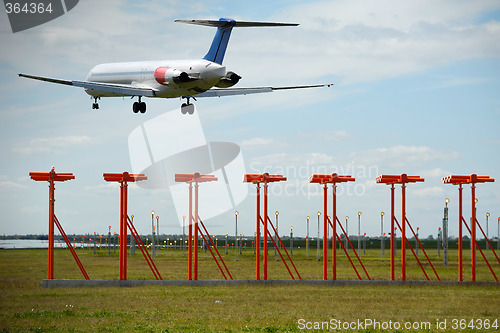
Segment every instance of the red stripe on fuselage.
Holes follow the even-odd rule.
[[[156,81],[160,84],[164,85],[166,84],[165,77],[166,71],[170,69],[170,67],[158,67],[154,72],[154,77]]]

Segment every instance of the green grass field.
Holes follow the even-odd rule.
[[[442,285],[404,286],[312,286],[306,285],[284,286],[257,286],[253,285],[198,287],[183,286],[179,287],[154,286],[134,287],[57,288],[47,289],[40,287],[40,282],[47,277],[47,250],[0,250],[0,332],[273,332],[329,331],[348,332],[469,332],[500,331],[492,326],[500,325],[500,286]],[[108,256],[105,249],[96,252],[79,249],[77,252],[91,279],[118,279],[118,253]],[[187,279],[187,255],[181,251],[162,249],[155,261],[164,279]],[[233,248],[227,256],[221,252],[234,279],[255,279],[255,258],[251,249],[245,249],[236,262]],[[295,249],[293,259],[303,279],[322,279],[322,262],[316,260],[316,249],[312,250],[307,258],[304,249]],[[389,280],[388,250],[382,261],[379,250],[368,250],[362,259],[372,279]],[[55,251],[55,279],[79,279],[83,278],[68,250]],[[438,258],[436,250],[429,250],[428,254],[442,280],[457,281],[457,253],[450,250],[450,266],[443,267],[442,258]],[[155,279],[139,250],[128,260],[128,279]],[[223,279],[208,252],[200,251],[199,279]],[[291,279],[283,264],[275,259],[274,250],[269,250],[269,279]],[[353,280],[358,278],[342,252],[338,254],[338,279]],[[408,253],[407,280],[425,280],[424,276],[410,252]],[[478,257],[478,281],[495,281],[482,259]],[[468,253],[464,253],[464,280],[470,281],[470,267]],[[426,263],[427,273],[432,281],[437,278]],[[500,266],[497,261],[493,266],[495,273],[500,276]],[[396,276],[400,280],[400,262],[398,257]],[[331,265],[329,265],[329,279],[331,279]],[[490,254],[490,263],[495,259]],[[357,264],[363,278],[364,274]],[[307,329],[316,327],[324,329]]]

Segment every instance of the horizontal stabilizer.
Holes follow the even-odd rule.
[[[218,21],[214,20],[174,20],[177,22],[191,24],[214,27],[217,27],[217,31],[208,52],[203,59],[217,63],[222,64],[223,60],[228,44],[232,29],[235,27],[275,27],[298,26],[298,24],[292,23],[259,22],[235,21],[237,20],[226,18],[220,18]]]
[[[287,23],[265,22],[260,22],[240,21],[236,21],[229,19],[222,19],[217,21],[213,20],[175,20],[175,22],[206,26],[215,27],[223,27],[228,25],[232,25],[234,27],[267,27],[278,26],[276,27],[283,26],[297,26],[300,24],[292,23]]]

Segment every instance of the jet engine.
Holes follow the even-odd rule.
[[[216,86],[220,88],[228,88],[233,86],[238,83],[241,78],[241,76],[240,76],[235,73],[231,71],[230,71],[225,74],[225,75],[218,83]]]
[[[183,83],[190,82],[196,79],[191,78],[188,73],[184,72],[168,67],[158,67],[154,73],[154,77],[157,82],[163,85],[177,85]]]

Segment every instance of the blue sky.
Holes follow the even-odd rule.
[[[388,186],[375,184],[375,177],[381,174],[416,174],[425,178],[425,183],[408,185],[407,216],[414,227],[419,227],[423,235],[435,234],[441,222],[445,197],[450,198],[450,235],[457,235],[457,187],[442,184],[441,178],[450,174],[481,174],[497,178],[496,183],[478,185],[478,217],[484,225],[486,212],[490,213],[490,235],[497,232],[496,220],[500,213],[500,7],[497,1],[301,1],[207,2],[153,1],[137,3],[123,0],[99,1],[81,1],[74,9],[58,19],[27,31],[12,34],[5,13],[0,14],[0,73],[1,102],[0,229],[1,234],[47,233],[47,186],[28,179],[29,171],[49,171],[53,165],[59,172],[74,172],[76,180],[56,185],[56,212],[67,233],[106,233],[108,224],[118,231],[118,185],[104,183],[101,173],[129,171],[131,167],[127,143],[129,133],[144,122],[179,107],[180,100],[147,100],[149,110],[145,115],[132,114],[130,98],[101,99],[101,110],[91,110],[91,99],[80,89],[21,79],[16,76],[20,72],[66,79],[84,79],[90,67],[103,62],[198,58],[206,54],[215,29],[173,23],[175,19],[230,17],[243,20],[293,22],[301,24],[295,28],[234,29],[224,63],[226,67],[242,76],[239,86],[255,86],[335,83],[331,88],[198,100],[196,105],[207,141],[233,142],[241,146],[247,172],[280,172],[289,178],[287,183],[273,185],[270,206],[271,212],[279,210],[282,235],[293,225],[295,234],[305,236],[307,216],[323,209],[318,185],[308,185],[307,176],[321,171],[353,174],[357,182],[342,188],[338,201],[338,217],[354,219],[361,210],[362,232],[374,236],[380,233],[380,211],[390,211]],[[160,215],[162,233],[181,233],[170,193],[130,186],[129,212],[135,215],[139,232],[148,233],[151,209]],[[249,196],[236,208],[239,212],[239,229],[246,235],[253,235],[255,210],[254,188],[249,186]],[[212,234],[234,233],[234,212],[230,211],[206,222]],[[466,220],[470,215],[470,187],[466,186],[464,198]],[[314,223],[310,233],[317,233]]]

